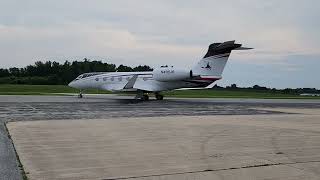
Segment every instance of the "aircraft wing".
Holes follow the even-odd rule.
[[[161,91],[163,87],[162,86],[162,82],[154,81],[149,81],[147,84],[146,81],[138,78],[140,74],[135,74],[127,81],[121,81],[124,83],[107,83],[102,86],[102,89],[114,92],[134,92],[139,90],[146,91],[151,91],[149,92],[156,91]]]
[[[115,84],[110,83],[104,84],[102,87],[102,89],[114,92],[121,91],[125,92],[128,91],[134,91],[138,90],[134,88],[134,84],[135,84],[138,77],[138,75],[133,75],[128,81],[127,83],[113,83]]]
[[[123,89],[132,89],[137,79],[138,75],[134,75],[128,82],[124,87]]]

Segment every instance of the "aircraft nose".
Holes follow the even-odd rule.
[[[75,85],[75,83],[74,82],[70,82],[68,85],[69,87],[76,88]]]

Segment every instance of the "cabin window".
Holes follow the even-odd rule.
[[[99,81],[99,78],[95,78],[96,81]]]
[[[107,77],[105,77],[104,76],[103,81],[107,81]]]
[[[111,77],[111,81],[114,81],[114,77]]]
[[[122,81],[122,77],[121,76],[117,78],[119,79],[117,80]]]

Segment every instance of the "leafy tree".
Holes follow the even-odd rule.
[[[40,61],[36,61],[33,65],[29,65],[23,68],[18,68],[14,67],[7,69],[0,69],[0,84],[6,83],[19,84],[67,84],[75,78],[80,74],[90,72],[113,72],[117,71],[121,72],[144,71],[151,71],[152,69],[151,67],[144,65],[143,67],[142,65],[132,68],[128,66],[122,65],[118,66],[118,67],[114,64],[105,63],[101,61],[91,61],[90,59],[84,58],[83,61],[74,61],[72,62],[66,61],[62,64],[55,61],[48,61],[44,62]]]
[[[252,88],[256,90],[269,90],[269,88],[257,85],[254,85]]]
[[[141,65],[138,66],[133,68],[133,71],[137,72],[138,71],[152,71],[153,70],[150,66],[144,65],[143,66]]]
[[[237,85],[235,84],[231,84],[231,88],[233,89],[237,89]]]
[[[20,69],[15,67],[11,68],[9,68],[9,71],[12,76],[20,76]]]
[[[8,70],[9,69],[0,69],[0,77],[6,77],[10,76],[10,74]]]
[[[118,66],[117,71],[120,72],[132,72],[133,70],[131,67],[127,66],[121,64],[121,65]]]

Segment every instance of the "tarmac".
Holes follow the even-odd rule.
[[[122,96],[104,95],[106,96],[87,96],[81,100],[70,96],[0,96],[0,121],[6,122],[16,150],[29,179],[320,179],[320,100],[301,100],[227,99],[187,99],[169,98],[163,101],[152,100],[147,102],[136,101]],[[17,161],[13,146],[2,123],[0,129],[0,179],[21,179]]]

